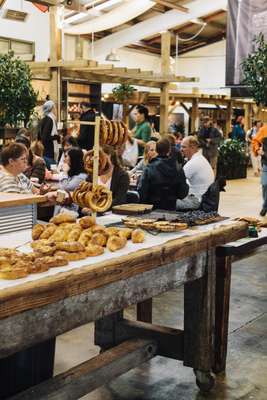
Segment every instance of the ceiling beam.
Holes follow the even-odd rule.
[[[156,3],[167,7],[171,9],[177,10],[184,13],[188,13],[189,11],[189,9],[180,5],[178,5],[167,0],[152,0]]]

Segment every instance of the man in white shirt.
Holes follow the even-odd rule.
[[[202,154],[199,148],[199,143],[196,137],[192,136],[188,136],[183,139],[181,145],[181,149],[185,157],[188,161],[183,167],[186,178],[189,185],[189,193],[187,197],[181,200],[179,198],[176,202],[176,209],[179,210],[190,209],[194,210],[199,208],[200,206],[203,194],[207,191],[209,187],[214,181],[214,174],[211,166],[207,160]]]

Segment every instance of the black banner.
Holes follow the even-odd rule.
[[[242,85],[243,77],[241,63],[247,56],[255,50],[254,38],[262,32],[267,40],[267,0],[228,0],[228,11],[227,34],[226,63],[226,86],[233,87],[233,91],[236,95],[247,96],[247,90],[243,90]]]

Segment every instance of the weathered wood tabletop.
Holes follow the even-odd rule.
[[[162,245],[144,249],[130,254],[98,263],[6,289],[0,290],[0,358],[5,357],[89,322],[96,321],[96,344],[108,352],[108,356],[101,354],[97,359],[89,360],[85,366],[67,372],[46,382],[46,385],[37,386],[35,392],[18,395],[17,399],[46,399],[50,398],[65,399],[76,399],[96,388],[96,383],[103,384],[124,372],[137,365],[136,357],[143,361],[157,355],[167,356],[183,361],[185,365],[194,368],[198,385],[206,390],[210,390],[214,383],[211,379],[210,373],[213,365],[213,351],[215,316],[215,295],[216,278],[215,247],[238,239],[247,235],[247,223],[234,221],[217,227],[212,227],[193,236],[184,237],[166,242]],[[129,322],[123,319],[122,310],[128,306],[146,301],[163,292],[174,289],[181,284],[185,285],[184,331],[177,330],[146,324]],[[123,355],[129,354],[129,348],[133,351],[132,363],[127,359],[124,367],[120,367]],[[99,378],[112,358],[114,362],[113,367],[105,372],[105,382]],[[134,338],[142,341],[127,347],[127,343]],[[94,383],[90,384],[92,377],[93,369]]]
[[[12,193],[6,193],[0,192],[0,208],[13,207],[32,204],[45,203],[47,200],[47,196],[43,195],[24,194]]]

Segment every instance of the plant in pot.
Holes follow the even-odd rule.
[[[247,86],[249,91],[257,104],[257,105],[266,106],[267,104],[267,43],[264,38],[264,36],[261,32],[254,40],[255,46],[255,51],[248,56],[241,64],[242,69],[244,78],[242,83]]]
[[[218,175],[224,176],[228,179],[237,179],[246,178],[247,174],[248,156],[245,145],[241,141],[228,139],[223,142],[223,144],[219,147],[218,168]]]
[[[136,90],[134,87],[128,84],[120,84],[112,89],[112,91],[115,101],[116,101],[123,104],[123,119],[126,125],[128,121],[128,117],[130,100]]]
[[[13,52],[0,55],[0,135],[2,143],[4,138],[6,139],[14,137],[17,129],[16,128],[23,123],[26,125],[37,103],[37,94],[34,90],[31,83],[31,72],[29,66],[23,61],[15,57]]]

